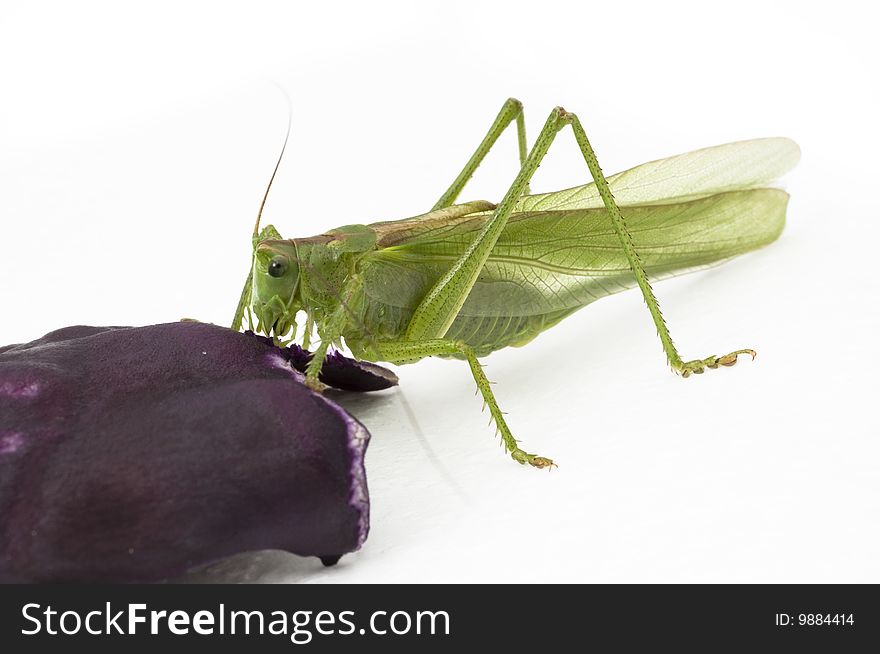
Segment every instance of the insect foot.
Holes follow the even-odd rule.
[[[551,459],[527,453],[518,448],[511,452],[511,456],[514,460],[523,465],[528,464],[539,469],[558,467]]]
[[[756,352],[751,349],[741,349],[720,357],[712,356],[702,360],[696,360],[683,363],[676,370],[682,377],[686,378],[693,374],[702,374],[706,368],[714,369],[720,366],[730,367],[736,364],[739,355],[744,354],[749,354],[753,361],[756,356]]]
[[[305,380],[305,384],[310,390],[321,393],[328,387],[318,379],[311,378],[307,376]]]

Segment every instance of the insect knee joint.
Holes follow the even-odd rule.
[[[466,356],[472,356],[473,352],[472,348],[463,341],[457,340],[452,342],[452,345],[457,351]]]

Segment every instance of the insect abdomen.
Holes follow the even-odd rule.
[[[516,347],[524,345],[551,326],[580,307],[538,315],[516,316],[474,316],[460,315],[456,317],[446,334],[446,338],[463,341],[473,348],[478,356],[484,356],[496,350],[506,347]],[[412,310],[392,306],[379,302],[369,302],[362,316],[363,326],[368,334],[381,341],[400,340],[412,315]]]

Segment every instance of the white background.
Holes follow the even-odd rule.
[[[250,229],[287,124],[286,90],[292,102],[292,141],[264,215],[287,236],[308,236],[338,225],[403,217],[427,210],[459,170],[507,96],[522,98],[532,138],[556,103],[579,113],[607,173],[686,150],[744,138],[785,135],[800,142],[804,160],[783,183],[792,195],[787,229],[776,244],[717,269],[660,283],[656,289],[677,344],[688,359],[750,346],[760,352],[756,361],[683,381],[669,372],[640,295],[631,291],[592,305],[523,348],[495,353],[485,361],[513,429],[526,446],[560,463],[551,474],[517,466],[500,452],[463,363],[435,360],[400,369],[401,389],[343,401],[374,433],[367,460],[372,500],[372,532],[363,550],[327,570],[317,561],[278,553],[250,555],[216,565],[194,579],[289,581],[629,581],[880,582],[880,456],[877,404],[878,258],[878,47],[869,3],[837,2],[827,14],[808,3],[739,2],[712,9],[705,3],[480,2],[443,3],[142,3],[9,3],[0,10],[0,343],[27,341],[67,324],[149,324],[191,317],[227,325],[247,271]],[[562,189],[589,179],[571,137],[564,132],[532,184],[535,191]],[[461,199],[499,199],[516,172],[513,133],[506,135]],[[403,398],[416,415],[417,426],[407,418]]]

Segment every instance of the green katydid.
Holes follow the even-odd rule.
[[[521,450],[499,408],[478,358],[507,346],[521,346],[589,302],[636,285],[640,287],[671,369],[683,376],[735,363],[739,355],[756,353],[750,349],[684,362],[672,341],[651,286],[651,281],[716,264],[774,241],[783,229],[788,196],[784,191],[765,186],[794,166],[800,157],[797,144],[782,137],[730,143],[644,164],[606,179],[578,118],[560,107],[554,108],[530,151],[527,147],[521,102],[514,99],[507,100],[487,134],[455,180],[428,213],[403,220],[340,227],[317,236],[284,240],[273,226],[254,229],[252,264],[232,326],[239,331],[245,312],[255,329],[281,340],[297,338],[296,314],[302,310],[306,317],[302,337],[306,349],[315,331],[321,340],[307,369],[306,382],[315,389],[327,349],[345,343],[356,358],[404,365],[431,356],[465,359],[512,459],[539,468],[553,466],[552,460]],[[481,201],[453,204],[500,134],[513,122],[517,128],[521,169],[499,204]],[[530,195],[529,181],[560,130],[570,125],[594,183],[553,193]]]

